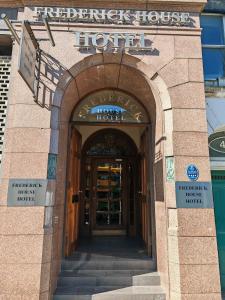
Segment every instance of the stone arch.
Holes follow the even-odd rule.
[[[63,240],[63,232],[64,212],[66,188],[65,184],[66,180],[69,128],[71,114],[78,103],[87,95],[98,90],[105,89],[119,89],[124,92],[132,95],[139,100],[149,114],[151,125],[151,144],[153,151],[153,162],[156,161],[156,172],[159,174],[155,181],[162,181],[163,155],[158,158],[158,153],[163,153],[163,145],[166,129],[164,123],[164,110],[171,109],[171,103],[169,94],[165,83],[152,65],[147,65],[138,58],[125,54],[103,54],[88,56],[64,73],[57,86],[54,96],[52,108],[51,121],[52,135],[55,134],[54,141],[58,140],[57,181],[56,179],[55,202],[55,209],[63,221],[58,225],[62,227],[55,234],[53,241],[53,247],[55,243],[57,250],[54,259],[55,263],[52,270],[53,274],[58,274],[60,269],[60,259]],[[160,160],[160,166],[157,165],[157,160]],[[168,131],[172,132],[172,128],[168,128]]]

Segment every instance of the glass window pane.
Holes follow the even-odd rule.
[[[224,77],[224,72],[225,54],[225,50],[223,49],[208,49],[204,48],[203,51],[203,56],[204,72],[205,80],[215,79],[219,78]]]
[[[202,16],[201,19],[201,27],[203,28],[202,33],[202,44],[217,45],[223,45],[224,43],[224,36],[223,25],[223,21],[222,17],[210,16]]]

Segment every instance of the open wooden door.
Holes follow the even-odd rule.
[[[79,207],[80,203],[79,199],[80,197],[79,193],[80,187],[80,170],[81,148],[81,135],[75,128],[71,128],[71,139],[69,156],[68,165],[68,170],[67,193],[67,198],[66,217],[65,240],[65,256],[70,256],[77,245],[78,238],[79,232]]]
[[[141,151],[141,157],[140,166],[141,178],[140,187],[139,198],[141,217],[141,232],[142,238],[145,243],[146,247],[147,247],[148,255],[152,255],[152,241],[151,218],[151,208],[150,185],[150,161],[149,157],[150,153],[149,144],[150,144],[149,137],[148,126],[141,137],[141,143],[140,147]]]

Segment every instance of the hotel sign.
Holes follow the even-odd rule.
[[[40,19],[44,16],[49,16],[52,21],[84,23],[110,24],[123,25],[132,25],[136,26],[143,25],[147,26],[150,25],[156,25],[179,26],[187,26],[192,23],[189,13],[185,12],[153,11],[130,10],[102,9],[76,8],[50,7],[33,7],[36,19]]]
[[[137,100],[121,91],[109,90],[104,90],[91,95],[85,98],[77,107],[74,113],[73,117],[73,121],[78,122],[117,123],[148,123],[148,118],[146,112],[144,108]]]
[[[213,204],[212,187],[210,182],[176,182],[176,198],[177,208],[213,208]]]
[[[35,179],[10,179],[9,181],[8,196],[8,201],[7,199],[8,206],[45,206],[46,202],[47,180]]]
[[[145,33],[138,34],[132,33],[122,33],[90,32],[75,32],[75,47],[84,48],[88,48],[93,47],[99,50],[105,50],[108,48],[117,49],[122,48],[120,49],[139,50],[154,50],[151,45],[153,43],[146,39]]]
[[[34,37],[33,40],[31,34],[28,30],[29,26],[25,21],[22,26],[22,32],[20,46],[19,64],[18,71],[32,92],[34,92],[35,86],[35,71],[37,60],[37,49],[38,45],[34,43]]]
[[[213,157],[223,157],[224,159],[225,153],[225,131],[220,131],[222,132],[217,132],[212,134],[209,138],[209,148],[210,156]]]

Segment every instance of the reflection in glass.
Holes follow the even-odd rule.
[[[202,44],[207,45],[223,45],[224,43],[224,39],[223,22],[223,18],[219,16],[201,16],[201,27],[203,28],[202,33]]]
[[[120,214],[111,214],[110,217],[111,225],[119,225],[120,223]]]
[[[98,201],[97,211],[99,212],[102,211],[108,211],[108,201]]]
[[[98,226],[108,225],[109,223],[108,217],[109,218],[108,214],[100,213],[96,213],[96,224],[100,225]]]
[[[110,226],[122,225],[122,177],[123,167],[122,163],[106,162],[108,163],[98,163],[96,172],[97,172],[96,200],[96,226]]]
[[[90,163],[87,162],[85,165],[85,177],[84,188],[84,217],[83,215],[84,221],[84,225],[89,225],[90,223],[90,192],[91,172],[90,174],[91,168]]]
[[[206,80],[214,80],[221,77],[224,77],[225,73],[225,49],[215,49],[203,48],[203,53],[204,71],[204,75]]]

